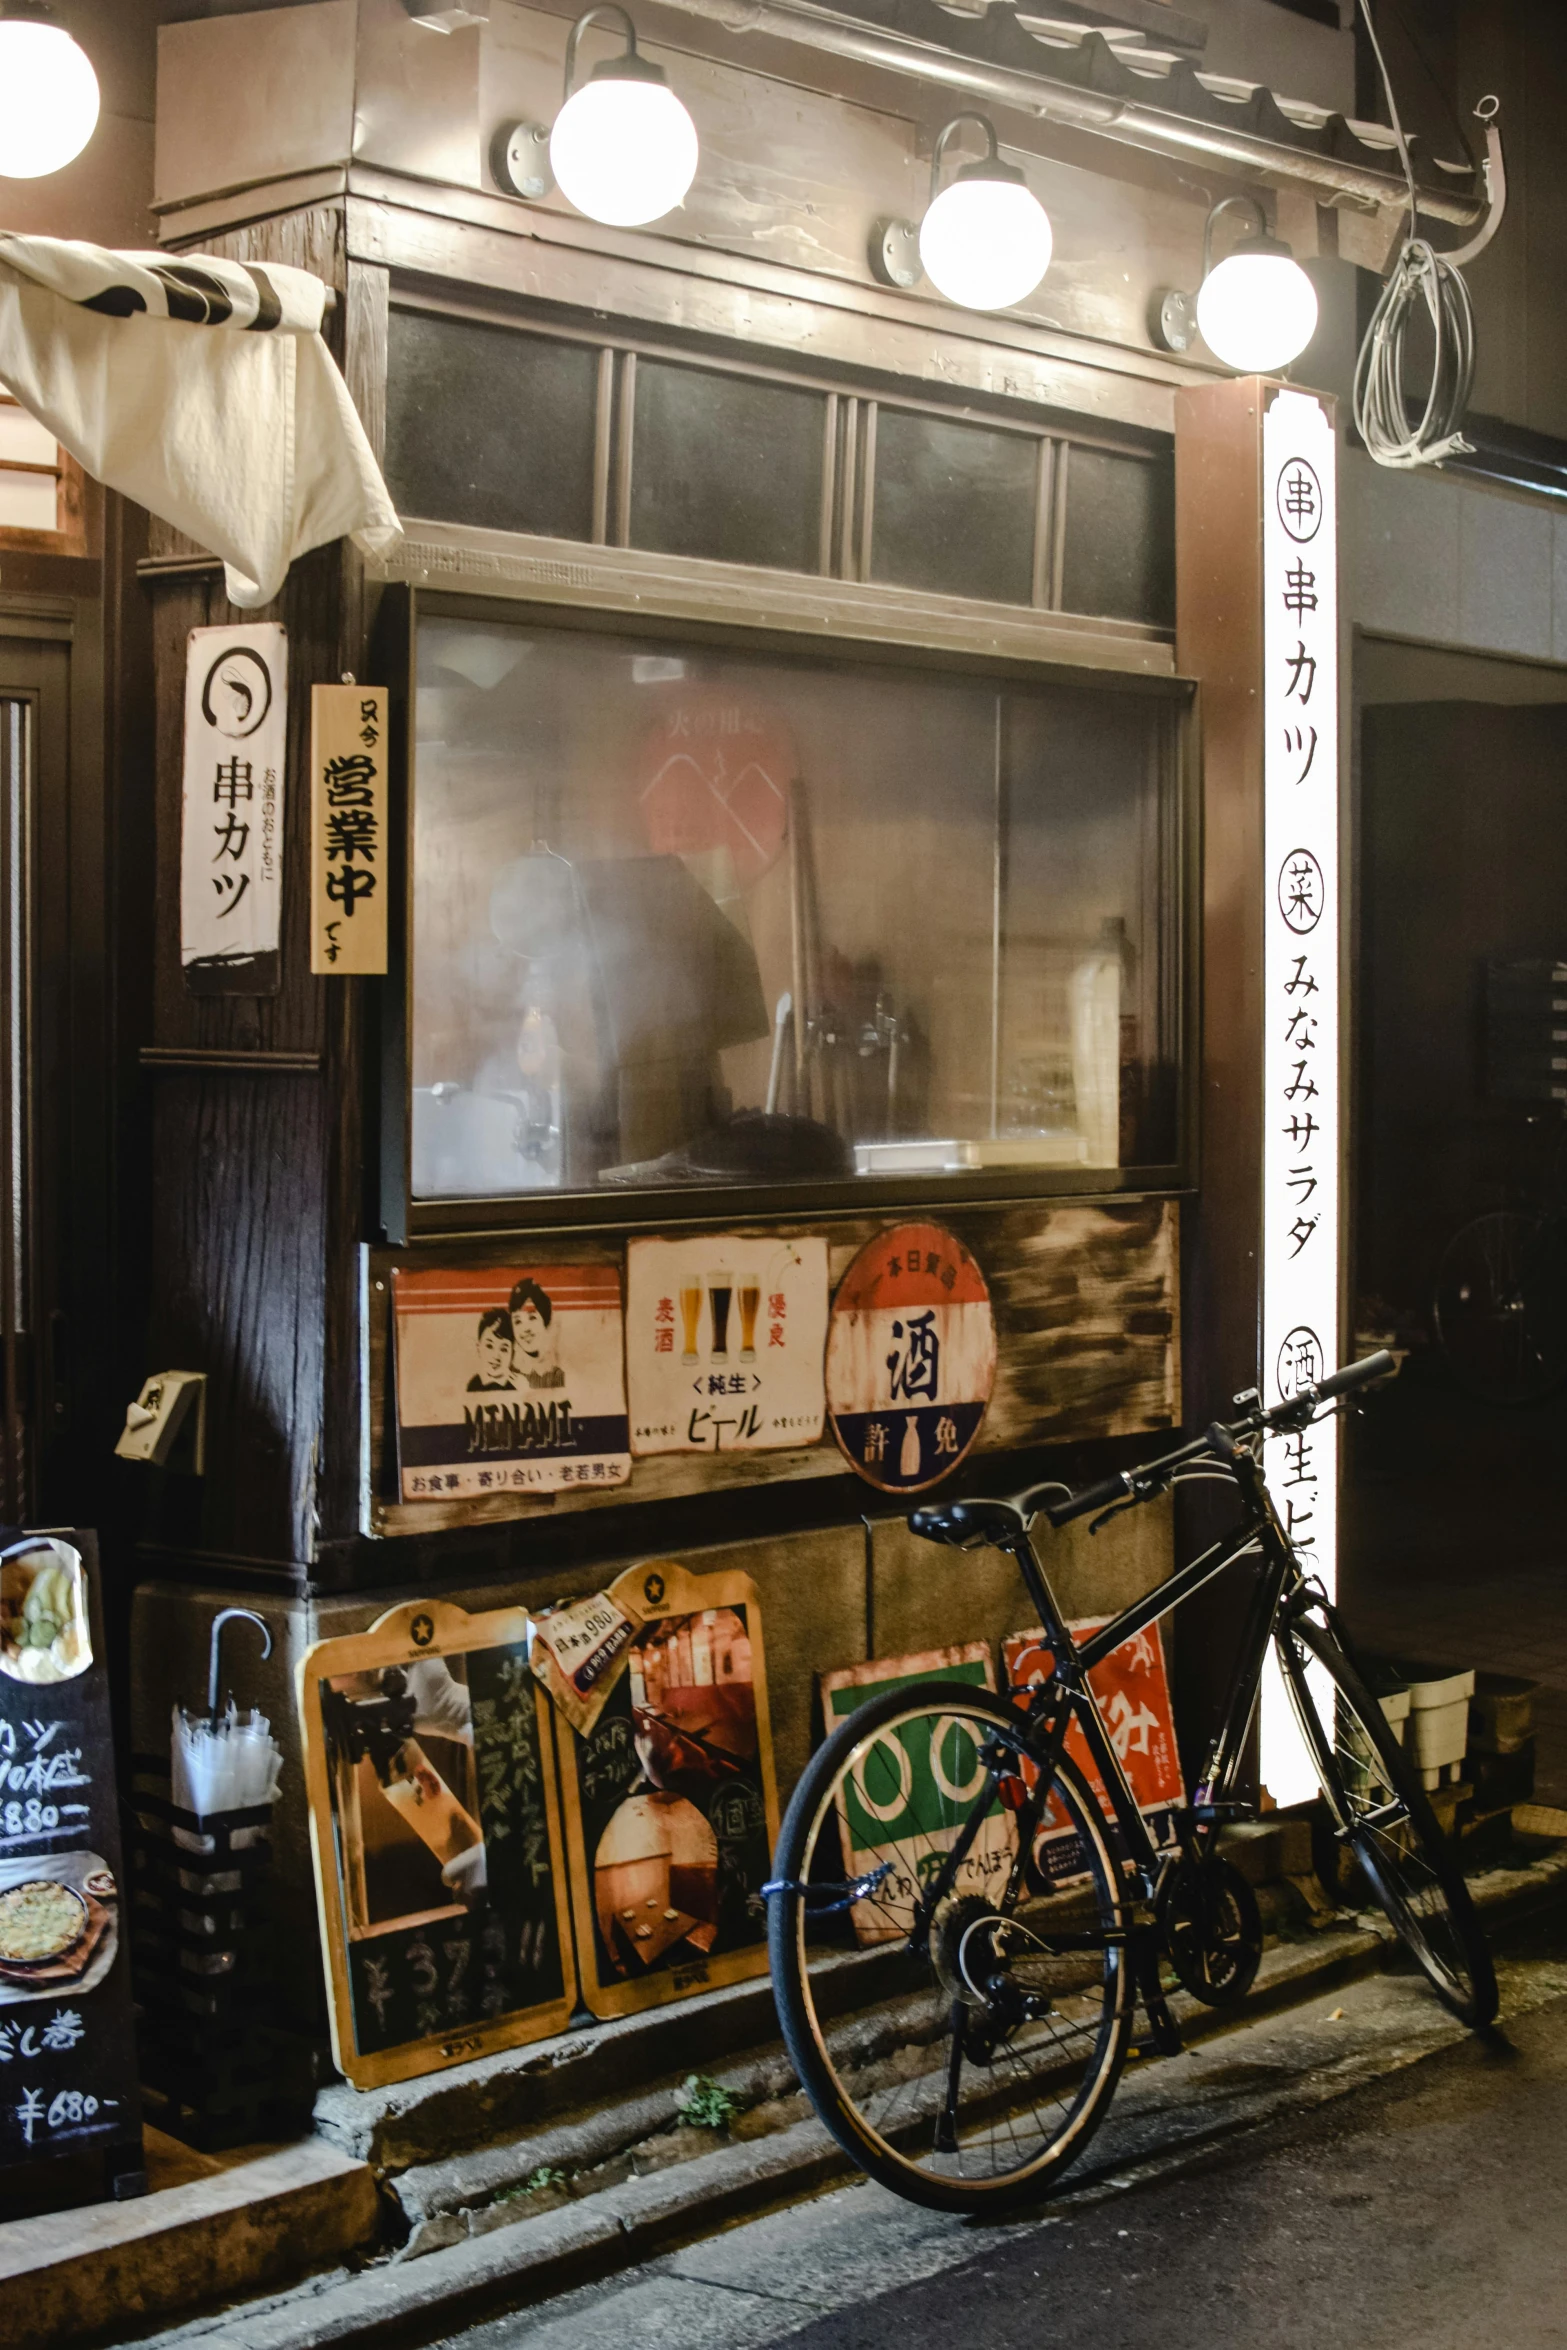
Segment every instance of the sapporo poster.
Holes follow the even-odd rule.
[[[400,1495],[410,1501],[621,1484],[630,1474],[620,1275],[613,1265],[545,1265],[474,1271],[393,1271]]]
[[[837,1800],[847,1870],[856,1877],[887,1866],[891,1873],[876,1894],[854,1904],[850,1915],[862,1945],[906,1937],[910,1907],[935,1856],[950,1851],[966,1821],[962,1802],[983,1787],[986,1769],[964,1718],[925,1713],[885,1732],[866,1749],[844,1781]],[[820,1675],[824,1720],[829,1730],[884,1691],[934,1680],[987,1689],[995,1687],[990,1649],[983,1641],[869,1662]],[[952,1891],[995,1899],[1007,1877],[1017,1845],[1012,1814],[998,1801],[990,1806],[959,1865]]]
[[[707,1237],[633,1240],[628,1251],[626,1350],[632,1452],[637,1454],[789,1448],[817,1443],[824,1427],[823,1359],[828,1305],[828,1243],[820,1236],[783,1240],[765,1235],[721,1234]]]
[[[1159,1626],[1155,1624],[1134,1636],[1094,1668],[1088,1683],[1133,1794],[1158,1842],[1161,1819],[1186,1801],[1175,1736],[1172,1705]],[[1057,1805],[1049,1804],[1034,1848],[1041,1872],[1055,1889],[1079,1880],[1087,1873],[1078,1837]],[[1048,1680],[1053,1670],[1052,1652],[1038,1631],[1009,1635],[1002,1645],[1007,1680],[1015,1691],[1025,1692]],[[1077,1722],[1068,1731],[1065,1747],[1109,1821],[1114,1817],[1109,1796]],[[1111,1619],[1102,1616],[1074,1622],[1069,1627],[1079,1645],[1096,1634]]]
[[[271,993],[279,984],[284,778],[287,737],[287,635],[281,623],[264,622],[192,630],[187,651],[181,853],[181,958],[187,985],[195,992]]]

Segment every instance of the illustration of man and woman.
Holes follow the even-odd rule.
[[[469,1392],[561,1390],[566,1376],[558,1361],[553,1304],[543,1287],[527,1276],[513,1287],[506,1307],[488,1308],[479,1319],[476,1341],[478,1368],[467,1384]]]

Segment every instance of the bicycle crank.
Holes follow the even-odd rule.
[[[1211,2007],[1232,2004],[1243,1998],[1256,1976],[1264,1947],[1261,1922],[1253,1889],[1234,1866],[1215,1853],[1197,1857],[1187,1853],[1170,1866],[1159,1889],[1156,1914],[1161,1943],[1180,1983],[1193,1996]]]

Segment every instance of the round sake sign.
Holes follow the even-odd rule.
[[[887,1492],[914,1492],[936,1484],[954,1469],[976,1440],[994,1384],[996,1349],[990,1294],[977,1262],[952,1234],[932,1224],[904,1224],[883,1233],[859,1252],[833,1300],[826,1355],[826,1403],[835,1438],[852,1466],[868,1483]]]

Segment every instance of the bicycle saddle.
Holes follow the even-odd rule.
[[[1007,1547],[1025,1532],[1025,1521],[1020,1511],[1010,1503],[993,1500],[961,1500],[956,1502],[918,1507],[909,1517],[908,1524],[916,1536],[965,1550],[988,1546]]]

